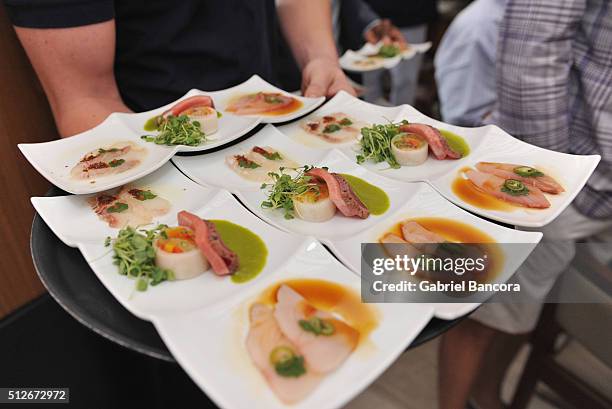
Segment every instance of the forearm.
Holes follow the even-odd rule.
[[[328,60],[332,64],[338,64],[338,54],[333,39],[332,21],[330,0],[277,0],[277,9],[283,31],[286,38],[300,67],[304,68],[308,62],[318,59]]]
[[[95,96],[80,96],[60,104],[51,104],[58,131],[63,138],[77,134],[92,128],[98,125],[102,122],[113,112],[132,112],[123,102],[121,98],[103,97]]]
[[[569,91],[571,60],[571,44],[581,13],[579,0],[572,5],[564,5],[564,11],[556,13],[553,19],[550,15],[549,2],[544,0],[511,0],[507,7],[505,17],[501,23],[497,65],[497,79],[498,109],[495,115],[496,122],[509,132],[533,144],[558,151],[567,151],[569,147],[569,124],[570,118]]]

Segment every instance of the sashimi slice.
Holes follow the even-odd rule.
[[[295,346],[281,331],[274,316],[274,309],[264,304],[256,303],[251,306],[249,313],[250,319],[250,328],[246,340],[246,348],[253,362],[277,397],[286,404],[296,403],[308,396],[320,383],[322,376],[311,371],[307,364],[305,373],[297,377],[285,377],[278,374],[270,360],[271,352],[279,347],[287,347],[297,351]]]
[[[297,348],[304,357],[305,361],[312,370],[319,373],[331,372],[340,366],[349,356],[356,347],[360,336],[358,331],[332,315],[317,309],[310,304],[298,293],[287,285],[280,285],[277,294],[277,303],[274,315],[282,332]],[[316,335],[312,332],[307,331],[300,325],[300,321],[308,320],[314,317],[318,317],[333,326],[333,333],[329,335]]]
[[[531,208],[537,208],[541,209],[550,207],[550,204],[539,188],[525,185],[530,192],[526,195],[515,196],[502,191],[502,188],[507,179],[501,178],[491,174],[474,170],[470,170],[465,173],[469,180],[479,189],[497,198],[515,205]]]
[[[316,177],[324,181],[328,187],[329,195],[331,199],[342,214],[348,217],[356,217],[364,219],[369,216],[369,210],[357,196],[353,191],[349,183],[341,175],[334,173],[330,173],[326,170],[321,168],[314,168],[306,173],[306,175]]]
[[[225,275],[232,274],[239,268],[239,260],[237,255],[233,252],[224,244],[213,223],[202,219],[196,215],[182,210],[178,215],[178,219],[179,225],[191,228],[195,233],[195,239],[196,243],[211,266],[216,275]]]
[[[548,175],[536,176],[530,176],[526,177],[516,173],[514,169],[525,167],[524,165],[520,165],[503,163],[483,162],[480,162],[475,165],[479,171],[495,175],[507,179],[514,179],[519,180],[528,185],[536,187],[546,193],[557,194],[564,192],[565,190],[557,181]]]
[[[240,115],[251,115],[265,113],[282,109],[290,105],[294,100],[294,98],[280,93],[268,93],[261,92],[253,94],[245,95],[230,103],[226,109],[230,112]]]
[[[412,133],[420,136],[426,140],[436,159],[440,160],[447,159],[459,159],[463,156],[451,148],[446,140],[442,135],[439,130],[429,125],[416,123],[412,123],[403,125],[399,127],[400,132]]]
[[[71,177],[78,179],[91,179],[121,173],[129,170],[139,165],[146,153],[145,149],[132,142],[118,142],[108,147],[98,149],[88,153],[75,165],[71,171]]]
[[[412,221],[407,221],[401,224],[402,237],[418,249],[427,254],[433,254],[435,253],[439,243],[444,243],[446,240],[441,236],[426,229],[416,222]]]
[[[402,257],[406,256],[412,258],[416,258],[423,254],[423,252],[404,239],[392,233],[387,233],[379,239],[380,242],[388,255],[393,258],[397,256]]]
[[[164,112],[161,116],[165,118],[170,115],[179,116],[183,112],[191,108],[195,107],[204,106],[214,108],[214,102],[210,96],[202,95],[199,95],[190,97],[179,102],[169,109]]]

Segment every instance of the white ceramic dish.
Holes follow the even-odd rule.
[[[219,108],[215,97],[213,97],[216,108],[222,115],[218,120],[218,130],[214,133],[207,135],[207,140],[198,146],[177,145],[176,152],[198,152],[210,150],[231,142],[246,134],[256,127],[261,122],[261,118],[239,116],[226,112]],[[155,135],[158,131],[145,131],[144,126],[148,120],[161,114],[179,102],[187,98],[198,95],[212,95],[213,93],[192,89],[182,97],[175,101],[162,107],[149,111],[131,114],[123,113],[116,114],[121,121],[135,134],[140,136],[145,135]]]
[[[381,236],[399,222],[404,220],[427,217],[443,218],[467,224],[492,237],[496,243],[505,244],[513,243],[512,257],[505,257],[503,268],[496,277],[494,282],[506,282],[523,262],[537,244],[541,240],[542,234],[538,232],[527,232],[506,228],[479,218],[451,204],[425,183],[410,184],[418,189],[403,205],[399,210],[373,227],[357,234],[349,239],[338,240],[334,239],[329,241],[329,247],[340,260],[357,274],[361,274],[361,263],[362,259],[360,243],[376,243]],[[436,316],[446,319],[451,319],[461,316],[475,308],[477,304],[447,304],[441,303],[436,309]]]
[[[224,90],[206,93],[213,98],[217,107],[223,112],[225,112],[229,103],[235,98],[245,95],[261,92],[272,92],[281,93],[296,99],[302,103],[302,106],[296,111],[280,115],[250,115],[245,117],[253,117],[258,118],[265,123],[279,123],[289,121],[304,115],[315,109],[325,101],[325,97],[309,98],[295,95],[278,88],[267,82],[257,75],[253,75],[250,79],[236,86]]]
[[[103,246],[104,237],[117,235],[118,230],[110,227],[96,215],[87,202],[89,198],[96,195],[70,195],[53,197],[31,197],[31,202],[38,213],[61,241],[71,247],[78,247],[88,262],[108,253],[108,249]],[[193,182],[180,173],[171,163],[167,163],[159,170],[137,181],[130,183],[131,186],[145,190],[149,189],[171,203],[171,208],[166,215],[153,220],[152,227],[158,223],[169,224],[176,223],[176,214],[181,210],[199,208],[218,192],[215,190],[203,187]]]
[[[354,145],[356,141],[352,141],[344,143],[332,143],[324,140],[315,135],[310,134],[303,129],[302,125],[327,115],[337,113],[343,113],[367,125],[394,122],[400,115],[404,109],[402,106],[394,107],[385,107],[368,103],[357,98],[343,91],[341,91],[324,105],[311,114],[295,122],[280,126],[279,129],[285,135],[307,147],[322,149],[344,148]]]
[[[469,128],[454,126],[429,118],[412,107],[405,105],[395,121],[406,119],[410,122],[423,123],[452,132],[464,138],[470,147],[470,154],[458,160],[435,160],[430,156],[424,164],[417,166],[404,166],[399,169],[393,169],[385,162],[376,164],[370,161],[365,162],[363,166],[383,176],[407,182],[422,181],[429,182],[444,196],[458,205],[485,217],[512,225],[528,227],[542,227],[554,220],[573,200],[589,178],[600,160],[600,155],[583,156],[566,154],[543,149],[523,142],[511,136],[498,127],[492,125],[476,128]],[[513,210],[507,211],[488,210],[468,204],[455,194],[452,188],[453,181],[457,178],[460,169],[473,165],[480,161],[512,163],[540,168],[552,176],[565,187],[566,192],[558,195],[546,195],[551,203],[551,208],[540,210],[517,207]],[[350,159],[355,161],[357,144],[346,146],[341,149]]]
[[[165,164],[174,154],[177,148],[157,145],[141,140],[139,135],[135,135],[120,119],[119,114],[111,114],[102,124],[81,134],[68,138],[43,143],[29,144],[18,144],[19,148],[26,158],[39,173],[54,185],[68,192],[76,194],[86,194],[104,191],[133,181],[146,175],[156,170]],[[88,152],[101,148],[107,147],[118,142],[131,142],[147,150],[141,163],[133,168],[122,173],[86,180],[78,180],[71,177],[70,173],[72,169]]]
[[[354,238],[360,232],[374,226],[394,213],[418,191],[418,184],[407,184],[391,180],[377,175],[352,162],[337,150],[332,150],[317,163],[317,167],[328,167],[330,172],[343,173],[358,177],[385,191],[390,201],[390,208],[381,215],[371,215],[365,219],[344,217],[338,211],[334,217],[327,221],[318,223],[310,222],[297,218],[288,220],[284,218],[284,213],[280,210],[262,209],[261,204],[267,197],[267,191],[262,189],[237,192],[237,195],[250,210],[269,223],[285,231],[308,236],[313,236],[327,243],[333,239]],[[352,240],[356,248],[359,249],[359,240]]]
[[[275,283],[297,278],[321,279],[337,283],[353,289],[359,294],[360,279],[339,263],[316,241],[309,240],[283,267],[259,281],[244,294],[242,299],[222,308],[192,311],[184,314],[153,318],[153,322],[173,355],[191,377],[217,405],[223,408],[249,408],[258,409],[289,408],[302,409],[311,408],[328,409],[341,407],[371,383],[400,355],[432,317],[432,308],[426,304],[380,304],[372,305],[380,314],[379,325],[348,359],[337,370],[325,377],[319,386],[305,400],[293,405],[284,405],[275,396],[262,376],[252,363],[244,345],[249,324],[248,311],[251,304],[264,289]]]
[[[327,152],[305,147],[293,141],[280,132],[273,125],[268,125],[252,137],[228,148],[200,156],[176,156],[172,159],[174,164],[191,179],[203,185],[226,189],[234,193],[241,190],[259,190],[261,183],[245,179],[233,171],[226,163],[226,158],[249,151],[255,146],[265,147],[269,146],[277,149],[291,159],[300,164],[310,164],[318,162]]]
[[[370,56],[378,53],[383,43],[374,44],[366,43],[361,49],[354,51],[349,49],[340,57],[339,61],[342,68],[347,71],[356,72],[364,72],[373,71],[381,69],[389,69],[394,67],[403,59],[408,59],[412,58],[419,53],[426,53],[431,47],[432,43],[428,42],[427,43],[409,44],[408,48],[397,56],[389,58],[372,58]],[[373,63],[366,65],[359,64],[370,59]]]
[[[264,223],[245,209],[227,191],[218,191],[215,195],[198,209],[191,209],[192,212],[205,219],[217,219],[226,220],[249,229],[260,237],[266,245],[268,252],[266,264],[258,276],[245,283],[234,283],[230,277],[218,277],[210,270],[193,279],[162,283],[143,292],[135,291],[135,281],[117,273],[117,267],[113,263],[111,254],[89,263],[94,272],[106,287],[125,308],[140,318],[150,320],[154,317],[181,313],[204,307],[220,307],[236,299],[241,298],[241,293],[262,278],[279,268],[300,246],[304,239],[284,233]]]

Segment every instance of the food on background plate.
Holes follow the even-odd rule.
[[[157,135],[145,135],[140,138],[161,145],[178,145],[197,146],[206,141],[208,136],[218,131],[218,118],[222,115],[215,110],[213,101],[211,97],[202,95],[197,96],[193,96],[181,101],[160,115],[149,119],[143,128],[147,131],[158,131]]]
[[[157,285],[164,281],[193,278],[205,272],[211,267],[215,275],[222,276],[231,275],[231,280],[237,283],[246,282],[257,276],[264,268],[267,258],[267,247],[259,237],[248,229],[225,220],[206,220],[186,211],[182,211],[177,215],[179,227],[160,225],[150,230],[138,229],[128,226],[120,230],[116,238],[112,239],[108,237],[105,242],[105,246],[112,246],[114,263],[118,268],[120,273],[136,280],[136,289],[144,292],[150,285]]]
[[[250,326],[246,341],[246,348],[253,362],[277,397],[286,404],[296,403],[306,398],[328,374],[339,368],[378,324],[378,319],[374,310],[368,305],[362,304],[358,295],[352,291],[338,284],[320,280],[293,280],[280,283],[266,290],[260,299],[251,305],[249,312]]]
[[[389,199],[385,192],[363,180],[354,176],[328,172],[327,168],[316,168],[308,165],[300,168],[289,169],[292,173],[285,173],[285,169],[280,169],[280,173],[271,173],[273,183],[263,183],[261,189],[268,189],[268,198],[260,205],[266,209],[282,209],[287,220],[296,217],[304,220],[314,222],[321,222],[331,219],[338,209],[345,217],[367,218],[371,213],[376,215],[384,213],[389,208]]]
[[[289,158],[285,154],[274,148],[269,146],[260,147],[255,145],[251,150],[239,154],[227,156],[226,163],[232,170],[240,176],[248,180],[262,182],[270,180],[269,172],[278,172],[281,167],[286,168],[293,168],[299,165]]]
[[[516,179],[526,184],[537,188],[544,192],[552,194],[558,194],[566,191],[557,181],[540,170],[529,166],[503,163],[483,162],[476,163],[476,169],[482,172],[492,174],[507,179]]]
[[[299,109],[303,105],[300,101],[292,96],[281,93],[273,92],[259,92],[245,95],[232,99],[226,108],[227,111],[239,115],[281,115],[290,113]]]
[[[449,159],[453,160],[462,158],[469,154],[469,147],[463,138],[448,131],[443,131],[428,125],[403,121],[399,123],[383,125],[374,125],[368,128],[361,128],[362,137],[359,142],[359,150],[355,160],[360,164],[370,160],[376,163],[387,162],[391,168],[398,169],[404,164],[412,166],[424,163],[423,157],[428,157],[425,147],[432,153],[433,158],[440,160]]]
[[[122,173],[132,169],[141,164],[143,159],[146,154],[146,149],[130,141],[124,142],[117,142],[109,146],[101,147],[87,153],[80,160],[72,169],[70,174],[73,179],[94,181],[96,179]]]
[[[464,174],[474,186],[485,193],[512,205],[530,208],[541,209],[550,208],[550,203],[541,190],[534,186],[530,186],[515,178],[503,178],[492,174],[469,169]]]
[[[106,192],[90,197],[87,201],[90,206],[100,219],[107,223],[110,228],[121,228],[128,226],[136,227],[151,223],[154,218],[167,214],[171,206],[170,202],[148,189],[144,190],[132,186],[126,185],[113,192]]]
[[[309,134],[314,135],[326,142],[333,143],[344,143],[356,140],[360,137],[360,128],[367,126],[367,124],[356,120],[343,113],[333,113],[320,117],[316,117],[301,124],[302,129]]]
[[[427,264],[427,268],[420,268],[416,273],[417,278],[429,278],[444,281],[453,280],[474,279],[480,282],[489,281],[498,273],[503,259],[503,254],[498,246],[490,236],[473,227],[460,222],[441,218],[419,218],[417,219],[407,219],[399,222],[381,236],[379,240],[385,251],[390,257],[405,256],[415,259],[421,258],[424,263],[434,263]],[[462,259],[464,266],[465,260],[470,259],[475,261],[480,258],[483,262],[483,268],[458,274],[439,268],[433,268],[436,258],[441,266],[450,259]]]

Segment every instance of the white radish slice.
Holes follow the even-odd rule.
[[[218,128],[218,118],[217,111],[213,108],[205,106],[200,106],[188,110],[183,113],[187,115],[192,121],[196,121],[200,123],[200,129],[205,135],[209,135],[217,132]]]
[[[171,270],[174,274],[176,280],[190,279],[200,275],[207,271],[210,267],[209,263],[193,240],[172,238],[175,241],[171,244],[176,244],[182,241],[184,243],[179,247],[183,250],[180,254],[164,250],[164,243],[159,240],[166,240],[158,238],[154,241],[153,245],[155,253],[155,263],[158,267]],[[171,231],[173,227],[165,231]],[[187,229],[183,227],[179,229]]]
[[[418,135],[409,133],[401,133],[392,138],[391,143],[391,150],[397,162],[403,166],[416,166],[425,162],[428,156],[428,143]]]
[[[329,197],[327,189],[325,185],[320,185],[320,189],[318,195],[314,192],[308,192],[293,198],[293,202],[296,216],[303,220],[313,222],[323,222],[332,218],[335,214],[337,209],[335,205]]]

